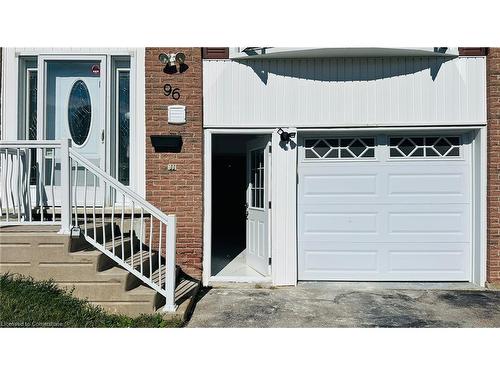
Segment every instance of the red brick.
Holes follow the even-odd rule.
[[[177,264],[190,276],[200,278],[202,271],[202,207],[203,203],[202,178],[202,142],[203,138],[202,117],[202,65],[201,48],[160,47],[162,48],[146,48],[145,57],[146,93],[145,106],[146,128],[146,199],[167,214],[177,214]],[[170,135],[181,135],[183,139],[183,146],[180,153],[155,153],[150,140],[150,135]],[[166,53],[183,52],[186,56],[186,62],[189,67],[186,72],[169,75],[163,72],[164,65],[157,59],[161,52]],[[187,123],[183,125],[167,125],[167,106],[174,104],[186,105],[187,115]],[[178,101],[164,95],[163,86],[167,83],[181,90],[181,96]],[[177,171],[167,171],[167,164],[177,164]]]
[[[500,217],[500,133],[500,48],[490,48],[487,58],[487,80],[488,134],[488,185],[487,189],[488,211],[488,225],[487,235],[488,239],[487,272],[487,281],[493,284],[498,284],[500,280]]]

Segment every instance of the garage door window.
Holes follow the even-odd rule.
[[[362,138],[352,137],[350,138],[313,138],[305,140],[305,159],[360,159],[375,158],[375,139],[372,137]]]
[[[390,155],[391,158],[430,158],[434,159],[439,158],[456,158],[461,156],[461,141],[460,136],[444,136],[418,137],[389,137]]]

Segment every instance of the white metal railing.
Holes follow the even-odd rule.
[[[176,215],[166,215],[141,197],[129,188],[99,168],[70,148],[69,155],[72,174],[71,181],[73,199],[72,212],[67,214],[72,215],[73,228],[79,227],[86,240],[166,298],[165,310],[176,310],[174,297],[175,287]],[[104,203],[100,208],[96,206],[96,197],[98,189],[104,194],[101,198],[105,202],[112,202],[110,212],[106,216]],[[77,205],[77,195],[83,196],[81,204]],[[126,201],[131,208],[129,212],[125,211]],[[124,229],[127,225],[130,229],[127,237]],[[117,234],[115,226],[116,222],[121,231]],[[91,194],[93,198],[90,203],[88,198]],[[78,210],[79,207],[83,209],[80,214]],[[93,194],[88,193],[93,190]]]
[[[56,213],[56,191],[60,188],[55,180],[56,162],[56,153],[60,152],[61,146],[61,141],[0,141],[0,226],[21,224],[26,225],[34,224],[39,225],[60,225],[60,217]]]
[[[176,261],[176,215],[166,215],[129,188],[72,149],[70,139],[60,141],[0,141],[0,226],[9,225],[53,224],[61,226],[60,234],[79,233],[92,245],[139,279],[165,297],[164,311],[175,311]]]

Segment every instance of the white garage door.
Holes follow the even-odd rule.
[[[300,280],[376,280],[443,281],[469,280],[471,265],[471,152],[467,135],[454,134],[402,136],[401,135],[367,135],[359,136],[302,136],[299,154],[298,222],[299,228],[299,250],[298,259]]]

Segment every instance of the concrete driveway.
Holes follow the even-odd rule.
[[[500,292],[470,287],[466,284],[398,283],[301,283],[296,287],[276,288],[257,285],[222,286],[203,290],[187,327],[500,327]]]

